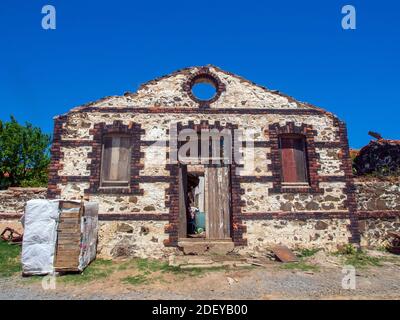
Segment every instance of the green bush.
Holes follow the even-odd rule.
[[[47,185],[47,168],[50,162],[49,148],[51,140],[50,135],[42,133],[41,129],[33,126],[29,122],[24,125],[19,124],[12,115],[9,122],[4,122],[0,121],[0,189],[5,189],[9,187],[38,187]]]

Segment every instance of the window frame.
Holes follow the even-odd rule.
[[[132,159],[133,141],[132,136],[128,134],[124,133],[108,133],[103,135],[102,139],[101,152],[100,176],[99,187],[100,190],[117,189],[129,189],[131,186],[131,163]],[[127,166],[128,166],[127,180],[121,181],[112,181],[104,180],[104,176],[103,172],[104,168],[105,144],[105,139],[109,138],[113,139],[115,137],[121,137],[129,139],[128,160]],[[103,185],[107,183],[109,185]]]
[[[309,165],[307,147],[307,138],[305,135],[293,133],[278,134],[278,145],[280,158],[281,168],[280,167],[281,175],[281,181],[282,187],[294,187],[298,186],[305,187],[310,186],[309,171]],[[283,164],[283,160],[282,153],[283,150],[282,145],[282,139],[286,139],[299,140],[301,141],[303,158],[304,181],[299,180],[297,181],[284,181],[284,172],[285,168]],[[298,179],[298,175],[296,173],[297,177]]]

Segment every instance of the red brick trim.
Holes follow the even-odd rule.
[[[53,140],[51,148],[51,158],[50,165],[48,169],[48,184],[47,197],[50,199],[59,198],[61,191],[57,185],[60,182],[60,178],[57,172],[62,169],[63,165],[59,162],[63,158],[63,154],[61,151],[61,146],[65,144],[61,139],[63,131],[63,126],[67,119],[67,116],[62,116],[55,119],[54,123]]]
[[[344,191],[347,195],[347,199],[346,203],[349,211],[350,225],[349,227],[352,235],[349,241],[352,243],[359,245],[360,243],[360,236],[358,220],[357,209],[357,204],[355,192],[355,187],[353,178],[352,165],[352,161],[350,157],[349,147],[348,143],[347,130],[345,123],[341,121],[337,121],[336,124],[339,128],[339,138],[342,146],[340,155],[341,165],[341,169],[344,171],[346,179],[346,187]]]
[[[241,214],[244,220],[263,220],[263,219],[267,220],[272,219],[293,220],[297,220],[320,219],[348,219],[349,215],[347,211],[339,211],[333,212],[325,211],[317,211],[293,212],[278,211],[274,212],[249,212]]]
[[[320,177],[318,174],[318,170],[320,167],[319,160],[319,155],[316,153],[314,139],[317,133],[311,125],[302,124],[301,126],[296,126],[293,122],[289,122],[284,126],[280,126],[278,122],[268,126],[268,133],[271,145],[271,152],[268,156],[272,163],[268,165],[269,170],[272,171],[273,181],[273,187],[269,191],[270,194],[277,193],[320,193],[322,192],[319,187]],[[279,136],[283,134],[296,134],[303,135],[306,140],[306,147],[309,187],[305,187],[283,188],[282,183],[281,170],[282,166],[279,145]]]
[[[198,103],[200,108],[208,108],[210,104],[216,101],[220,96],[222,92],[226,90],[225,84],[218,78],[218,76],[211,72],[208,67],[204,67],[200,69],[200,70],[189,76],[188,80],[183,84],[183,89],[189,96],[193,100]],[[200,80],[206,80],[210,82],[215,86],[216,92],[215,96],[208,100],[200,100],[193,94],[192,90],[193,86]]]
[[[263,183],[274,182],[275,178],[272,176],[239,176],[238,178],[240,182],[248,183],[257,182]],[[346,182],[347,180],[345,176],[319,176],[319,181],[322,182]],[[286,187],[285,190],[283,191],[286,191]]]
[[[147,221],[151,220],[162,221],[168,221],[169,219],[169,214],[167,213],[111,213],[113,214],[107,213],[99,213],[98,217],[100,221],[126,221],[130,220],[137,221]]]
[[[106,125],[104,122],[95,124],[93,129],[88,132],[93,135],[92,148],[92,152],[88,153],[88,157],[91,159],[91,163],[87,165],[90,172],[90,187],[85,190],[85,194],[132,194],[140,195],[143,194],[143,190],[139,189],[139,184],[138,180],[139,176],[139,172],[143,167],[139,160],[144,156],[140,149],[140,137],[145,131],[141,129],[141,125],[136,123],[132,123],[129,125],[124,125],[120,120],[116,120],[110,125]],[[118,188],[100,189],[101,162],[103,138],[106,134],[111,134],[113,133],[122,133],[130,135],[132,138],[132,144],[130,176],[130,184],[129,188]]]
[[[260,115],[264,114],[267,115],[271,114],[288,115],[322,115],[334,118],[333,116],[325,111],[317,109],[272,109],[250,108],[221,108],[215,109],[205,108],[201,109],[197,108],[170,108],[154,106],[155,107],[106,107],[102,108],[90,106],[83,107],[78,110],[73,110],[68,113],[69,114],[89,112],[112,113],[130,113],[135,114],[139,113],[152,114],[156,113],[165,114],[177,113],[180,114],[230,114],[253,115]],[[58,117],[64,117],[64,115]]]
[[[399,218],[400,216],[400,210],[385,210],[383,211],[358,211],[357,214],[358,220],[373,219],[392,219]]]
[[[0,213],[0,221],[3,220],[19,220],[23,215],[23,213],[2,213],[4,212]]]
[[[271,219],[294,220],[323,219],[345,219],[349,218],[348,212],[301,212],[249,212],[241,214],[240,217],[243,220],[267,220]],[[99,220],[104,221],[135,220],[162,220],[169,221],[170,215],[167,213],[142,213],[99,213]],[[395,219],[400,217],[400,210],[387,210],[383,211],[361,211],[357,212],[358,220],[375,219]],[[0,213],[0,220],[19,220],[23,215],[23,213]]]

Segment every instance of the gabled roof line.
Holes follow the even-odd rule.
[[[189,74],[194,69],[213,68],[219,72],[223,73],[227,75],[238,79],[241,81],[257,87],[269,93],[276,94],[289,100],[289,102],[296,103],[309,108],[318,110],[322,113],[329,115],[336,119],[339,119],[336,115],[322,108],[316,106],[310,103],[297,100],[293,97],[283,93],[278,90],[272,90],[265,87],[243,77],[228,71],[226,71],[212,64],[208,64],[204,66],[194,66],[182,68],[174,71],[173,72],[142,83],[139,87],[135,92],[126,92],[122,95],[107,96],[94,101],[90,102],[74,107],[67,112],[61,115],[55,116],[54,118],[60,117],[72,112],[77,112],[82,111],[87,108],[99,103],[104,102],[108,100],[121,98],[126,97],[134,97],[138,95],[139,91],[143,90],[148,86],[156,83],[162,80],[178,75],[187,73]]]

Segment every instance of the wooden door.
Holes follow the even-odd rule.
[[[187,208],[188,204],[187,193],[187,166],[182,164],[179,168],[179,224],[178,237],[181,238],[186,238],[187,236]]]
[[[307,180],[306,160],[305,153],[305,143],[303,138],[295,137],[281,137],[280,140],[281,157],[282,163],[282,174],[283,182],[293,183],[296,182],[306,182]]]
[[[212,167],[205,167],[205,192],[206,224],[206,238],[211,239],[225,239],[230,238],[230,211],[231,207],[230,205],[231,201],[230,194],[230,168],[227,164],[226,166]]]

